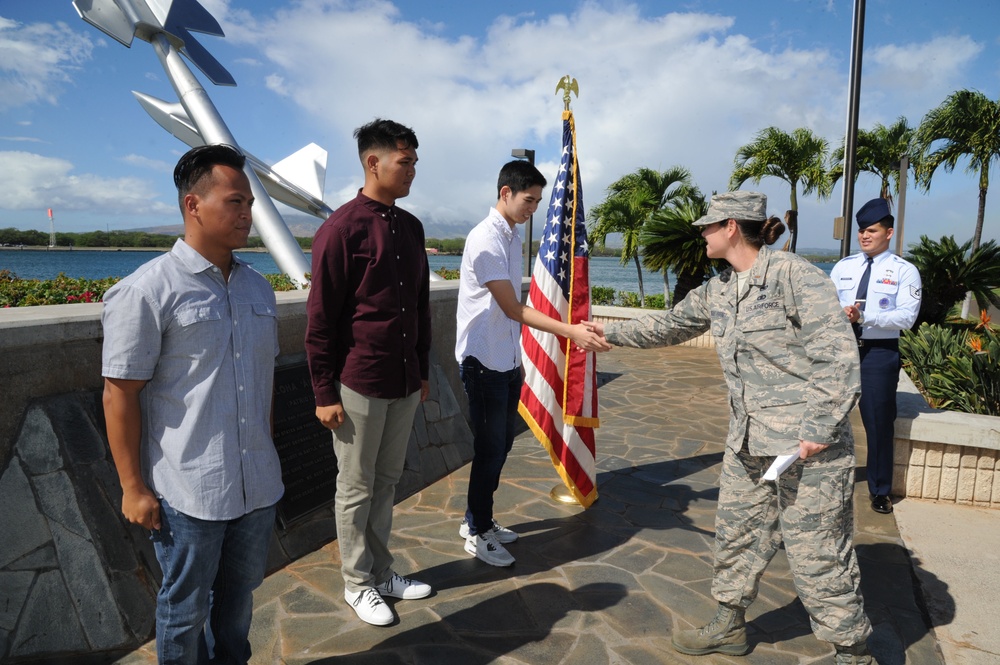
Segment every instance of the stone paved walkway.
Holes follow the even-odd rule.
[[[252,637],[255,663],[327,663],[395,665],[570,664],[577,665],[687,663],[793,664],[833,662],[833,648],[813,638],[805,611],[795,594],[783,550],[779,552],[763,577],[760,596],[748,612],[752,650],[746,657],[684,656],[670,649],[671,631],[702,624],[715,614],[710,585],[718,475],[728,421],[727,398],[715,352],[709,349],[675,348],[652,351],[616,350],[599,358],[602,426],[598,438],[599,500],[587,511],[553,501],[548,494],[560,482],[545,451],[526,430],[516,442],[497,496],[497,519],[522,535],[509,549],[518,560],[511,569],[496,569],[465,555],[457,531],[464,507],[468,465],[397,505],[392,547],[397,556],[396,571],[432,584],[436,593],[421,601],[390,601],[400,619],[388,628],[374,628],[360,622],[344,601],[336,542],[269,576],[257,594]],[[863,478],[856,486],[858,529],[856,545],[861,565],[866,608],[876,630],[869,644],[882,664],[940,665],[942,661],[916,587],[912,567],[892,517],[870,511]],[[152,644],[118,662],[147,664],[153,657]],[[855,430],[863,457],[863,430],[858,420]]]

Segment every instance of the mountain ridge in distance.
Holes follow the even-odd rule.
[[[433,220],[420,219],[424,227],[425,237],[441,239],[466,237],[473,225],[442,223],[438,223]],[[324,220],[306,215],[285,215],[284,219],[294,237],[313,237]],[[123,229],[117,230],[132,232],[143,232],[153,234],[174,236],[183,234],[183,224]],[[254,236],[259,235],[255,227],[250,233]]]

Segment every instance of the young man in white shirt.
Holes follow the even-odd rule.
[[[516,160],[503,165],[498,178],[498,200],[486,218],[471,231],[466,240],[461,267],[457,319],[456,357],[469,402],[471,424],[474,434],[474,454],[469,483],[467,511],[458,533],[465,539],[465,551],[491,565],[505,567],[514,563],[514,558],[505,547],[519,538],[515,532],[499,525],[493,518],[493,496],[498,487],[502,469],[512,445],[518,423],[517,409],[523,379],[519,344],[521,325],[569,338],[586,351],[605,351],[611,347],[581,324],[569,325],[522,304],[520,298],[523,268],[521,239],[516,226],[527,221],[538,207],[547,180],[531,163]]]

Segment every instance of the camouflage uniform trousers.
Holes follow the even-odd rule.
[[[871,625],[865,613],[859,585],[860,575],[854,547],[853,485],[855,458],[850,446],[836,445],[795,464],[780,476],[777,483],[763,480],[763,475],[773,458],[750,456],[745,442],[739,454],[726,447],[720,481],[720,495],[716,520],[715,570],[712,591],[716,601],[745,608],[756,598],[761,576],[783,539],[795,587],[810,617],[812,630],[818,639],[838,645],[853,645],[864,641],[871,634]]]

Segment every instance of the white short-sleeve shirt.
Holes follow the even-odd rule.
[[[512,227],[495,208],[491,208],[488,216],[471,231],[466,240],[461,266],[457,316],[456,360],[460,363],[469,356],[476,357],[486,368],[498,371],[506,371],[520,366],[520,324],[506,316],[485,285],[490,281],[509,280],[516,294],[520,295],[523,263],[521,238],[516,227]]]

